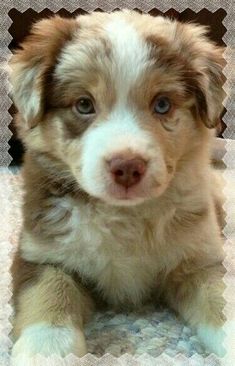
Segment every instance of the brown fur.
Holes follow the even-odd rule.
[[[37,281],[39,276],[40,276],[41,270],[40,272],[41,267],[32,263],[25,261],[21,256],[19,250],[18,250],[15,255],[14,257],[14,261],[11,268],[11,272],[13,281],[12,280],[13,296],[13,302],[15,307],[17,307],[17,299],[20,291],[24,288],[31,285]]]
[[[34,280],[34,285],[22,288],[20,288],[21,294],[18,299],[14,324],[14,337],[18,338],[23,328],[35,323],[45,322],[56,326],[72,325],[80,329],[83,329],[84,324],[89,318],[93,308],[93,305],[91,299],[81,287],[72,280],[71,276],[65,273],[59,268],[47,265],[41,266],[41,273],[38,279],[34,278],[34,269],[32,265],[31,274],[31,281]],[[22,271],[18,270],[17,275],[22,276]],[[27,266],[26,261],[23,265]]]
[[[183,263],[178,267],[168,276],[164,285],[163,297],[165,302],[180,314],[184,319],[188,323],[195,326],[200,322],[218,326],[222,326],[225,320],[223,309],[225,305],[225,301],[221,294],[225,289],[225,285],[221,279],[224,275],[226,271],[222,264],[214,265],[206,268],[200,263],[190,263]],[[191,301],[192,292],[196,300],[195,303]],[[203,307],[203,313],[201,310]]]
[[[25,42],[21,46],[22,50],[16,52],[12,61],[11,66],[14,70],[14,66],[18,64],[27,65],[27,67],[32,67],[37,66],[40,62],[41,66],[41,71],[37,78],[34,79],[35,88],[39,90],[43,89],[44,97],[41,102],[41,109],[39,114],[36,119],[31,119],[30,124],[31,127],[35,126],[42,117],[47,108],[46,103],[46,95],[50,95],[51,85],[51,77],[54,68],[59,56],[59,52],[65,43],[71,40],[74,33],[78,28],[78,23],[70,19],[64,19],[56,15],[53,19],[47,20],[45,19],[35,24],[30,34]]]

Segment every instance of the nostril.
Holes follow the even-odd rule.
[[[118,176],[123,176],[124,174],[123,170],[118,169],[116,172],[113,173],[116,174]]]
[[[138,178],[141,174],[139,171],[134,171],[133,174],[134,177]]]

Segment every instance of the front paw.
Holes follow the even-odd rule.
[[[197,333],[199,338],[203,343],[209,352],[214,353],[220,357],[224,357],[227,353],[227,350],[231,350],[233,346],[232,342],[234,338],[235,332],[235,320],[229,320],[223,326],[219,327],[214,327],[210,325],[202,325],[202,324],[197,327]],[[226,343],[226,348],[224,347]],[[225,340],[226,337],[226,342]]]
[[[68,354],[72,353],[79,357],[83,356],[87,353],[85,339],[81,330],[70,327],[60,326],[53,326],[42,323],[40,324],[36,324],[29,326],[23,330],[19,338],[14,345],[12,351],[12,365],[17,366],[26,365],[26,360],[35,356],[38,354],[48,357],[54,354],[64,358]]]
[[[226,350],[223,344],[226,335],[224,331],[223,327],[214,327],[210,325],[199,325],[197,328],[197,334],[200,340],[204,345],[207,351],[208,351],[215,354],[220,357],[221,357],[225,356],[226,352]]]

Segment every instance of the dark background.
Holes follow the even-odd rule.
[[[165,15],[169,17],[177,19],[184,22],[192,21],[209,26],[209,37],[219,45],[224,46],[225,45],[222,39],[227,29],[223,26],[222,22],[226,15],[225,9],[220,9],[213,13],[204,8],[200,12],[196,13],[189,9],[179,13],[173,9],[171,9],[165,13],[162,13],[156,9],[152,9],[149,13],[154,16],[161,15]],[[52,16],[54,13],[48,9],[45,9],[39,13],[31,9],[29,9],[23,13],[15,9],[10,9],[9,15],[13,22],[9,30],[9,31],[13,38],[9,46],[10,50],[16,49],[23,40],[26,35],[28,34],[32,24],[42,18]],[[9,142],[10,147],[9,152],[13,159],[10,165],[19,165],[22,163],[23,151],[22,143],[18,140],[15,129],[13,119],[9,127],[13,134]],[[69,17],[87,13],[82,9],[78,9],[72,13],[62,8],[56,13],[64,17]],[[218,129],[218,136],[222,137],[222,133],[225,129],[225,125],[221,118],[221,124]],[[13,117],[16,111],[13,104],[9,111]]]

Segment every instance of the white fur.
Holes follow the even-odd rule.
[[[50,356],[54,354],[63,357],[70,353],[74,353],[78,356],[82,356],[86,354],[86,346],[84,337],[82,332],[74,328],[70,327],[65,327],[51,326],[45,323],[37,323],[29,326],[24,329],[21,335],[14,345],[12,352],[12,357],[28,358],[40,354],[46,357]]]
[[[199,338],[203,343],[208,351],[214,353],[220,357],[231,357],[231,352],[233,353],[235,334],[235,320],[230,319],[221,327],[215,327],[207,325],[199,325],[197,329],[197,333]]]
[[[157,177],[159,184],[164,185],[167,181],[167,172],[166,167],[160,147],[152,137],[139,126],[134,114],[124,105],[119,105],[109,115],[108,120],[97,128],[93,129],[87,131],[82,138],[81,173],[80,184],[86,191],[92,195],[109,201],[109,203],[115,203],[115,195],[108,191],[113,182],[107,168],[107,160],[120,153],[128,151],[141,157],[149,162],[147,171],[143,181],[141,183],[139,195],[138,188],[135,192],[135,204],[139,198],[141,202],[141,192],[151,192],[151,185],[153,177]],[[146,194],[142,194],[142,199],[146,199]],[[76,175],[76,167],[73,175]]]
[[[130,89],[134,86],[136,81],[144,72],[145,68],[151,64],[149,57],[149,52],[150,50],[147,44],[141,37],[139,33],[135,30],[133,26],[127,23],[127,21],[118,17],[119,18],[114,18],[105,26],[105,30],[107,33],[107,37],[110,41],[112,46],[113,59],[115,60],[113,72],[115,76],[115,83],[119,101],[125,102]]]
[[[222,327],[218,327],[218,328],[207,325],[199,325],[197,329],[197,333],[199,338],[205,346],[207,350],[221,357],[222,357],[227,353],[223,344],[225,336],[225,332],[223,328]]]

